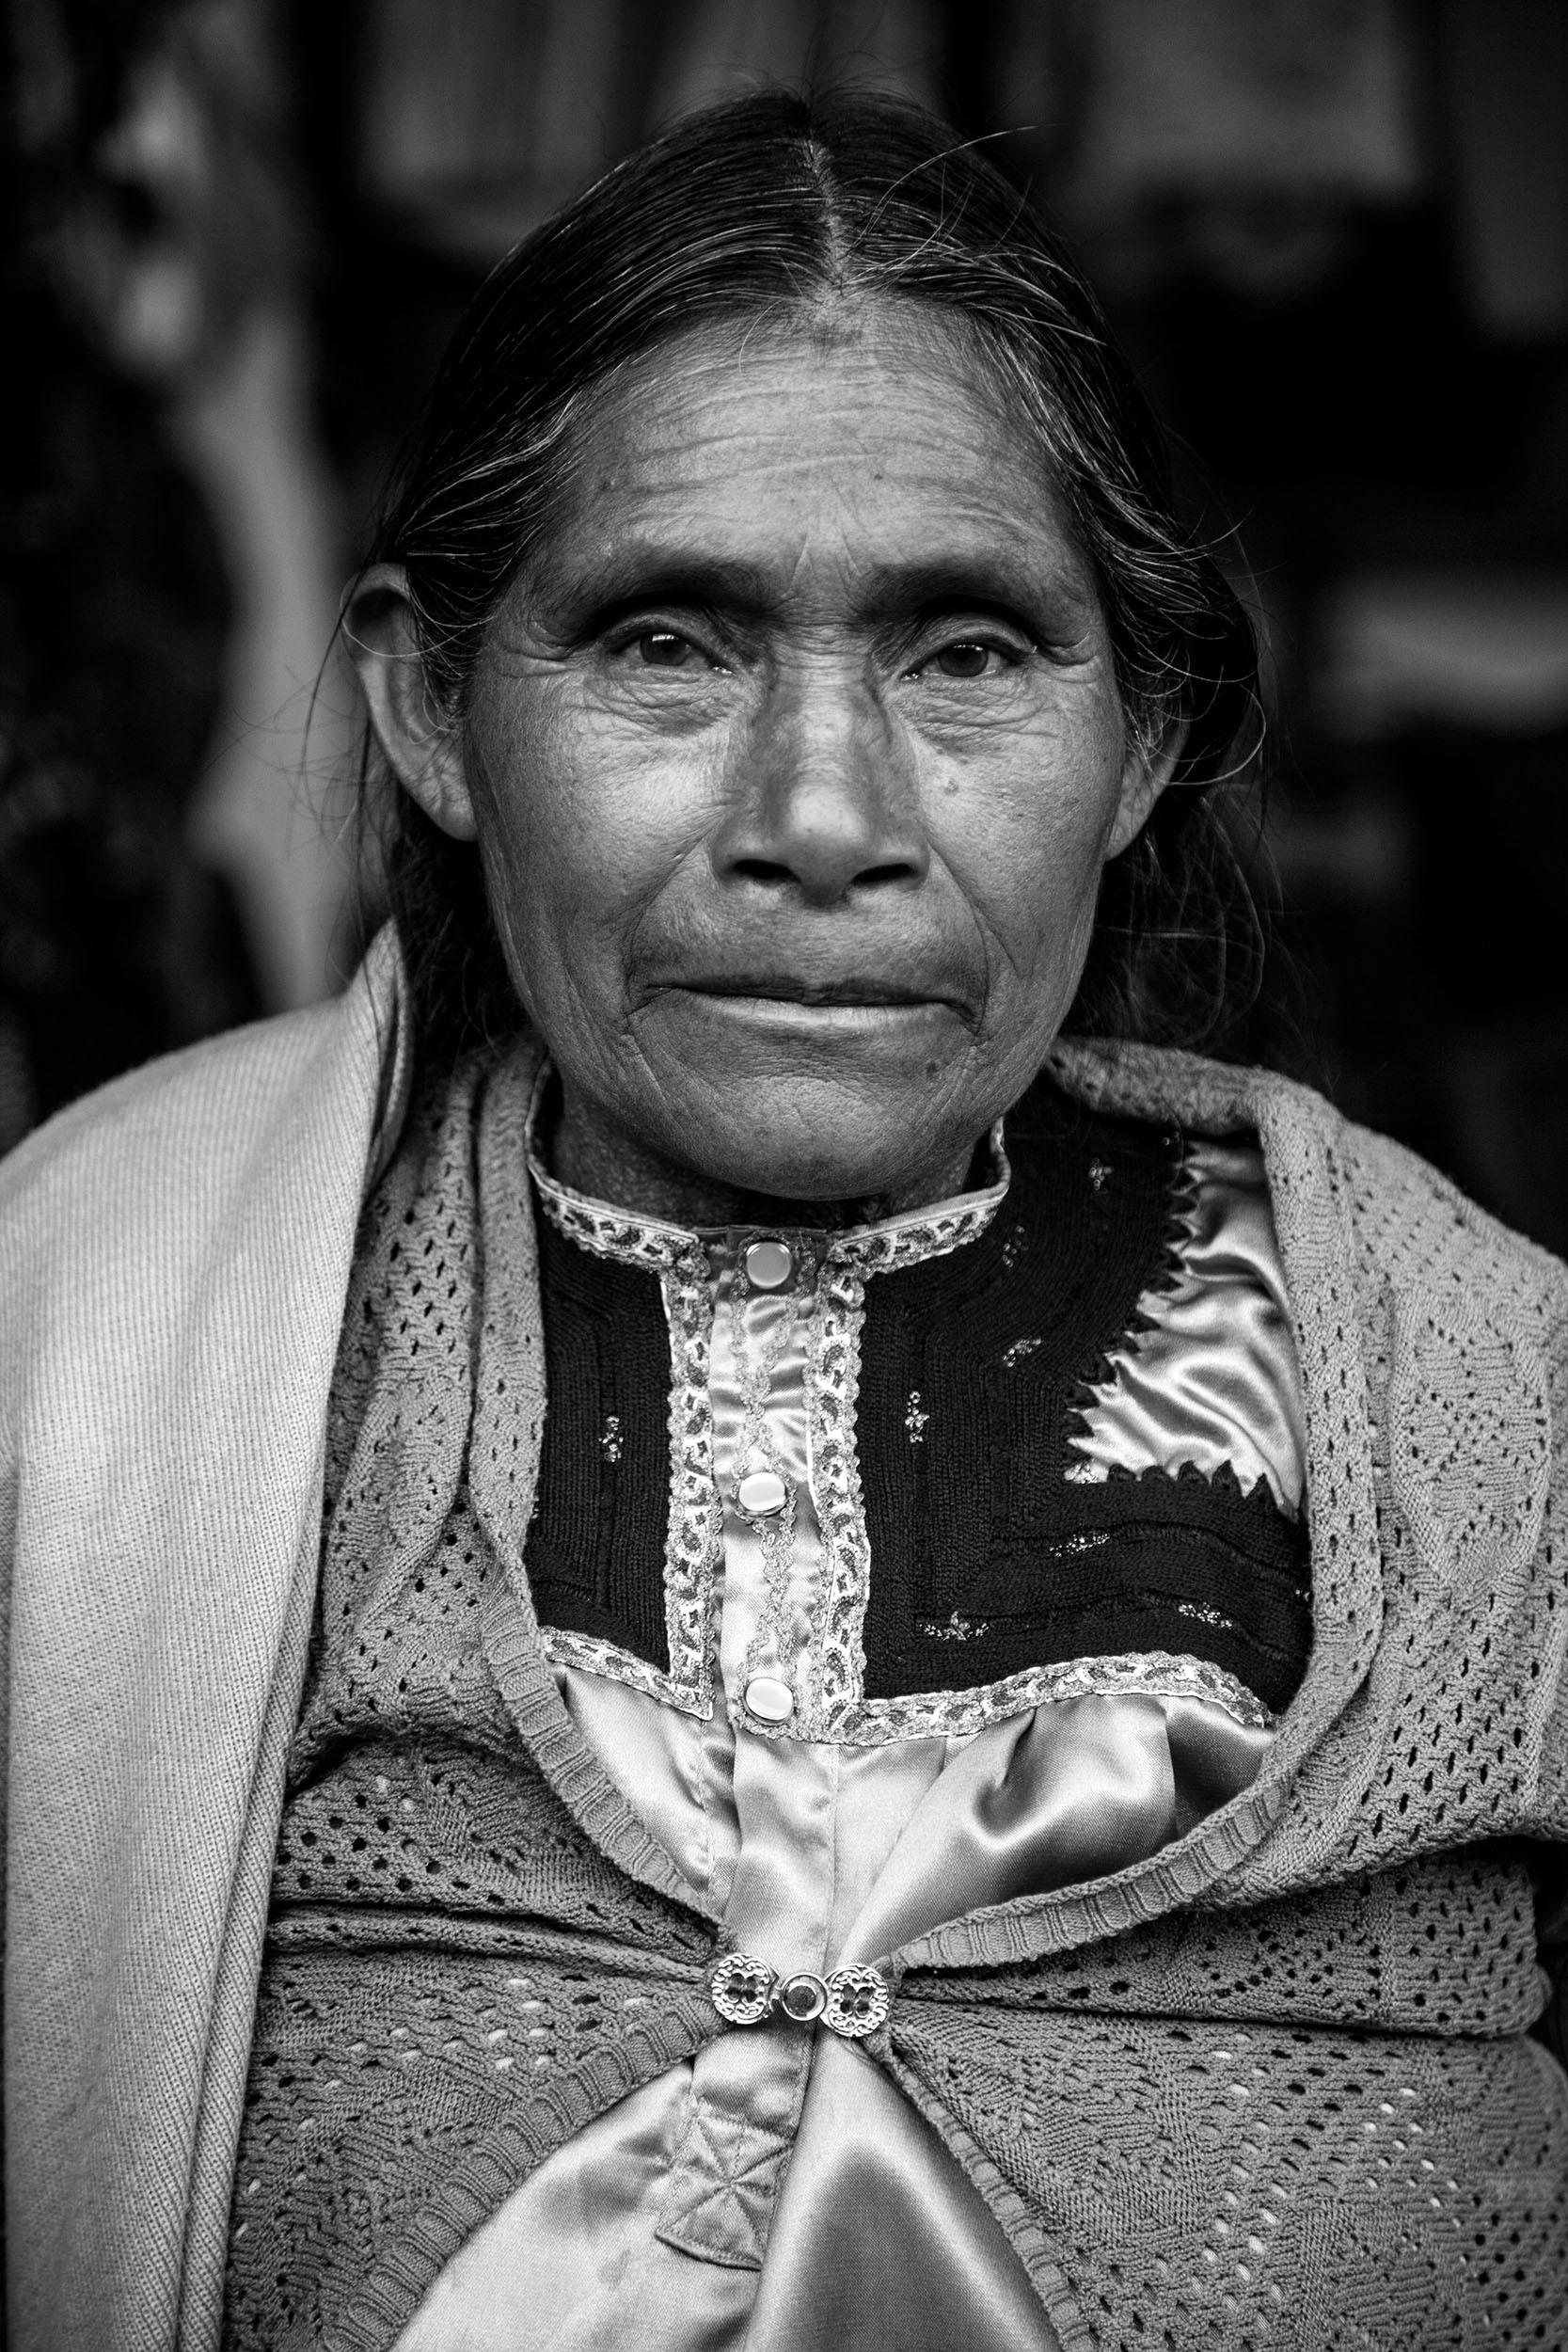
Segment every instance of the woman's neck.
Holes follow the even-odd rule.
[[[885,1190],[849,1198],[797,1199],[744,1188],[667,1159],[597,1116],[594,1106],[564,1103],[553,1088],[554,1103],[546,1100],[533,1144],[540,1160],[560,1182],[594,1200],[689,1228],[734,1226],[844,1229],[873,1222],[956,1197],[969,1186],[983,1136],[957,1157],[930,1165]]]

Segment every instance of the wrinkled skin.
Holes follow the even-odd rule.
[[[1175,759],[1175,742],[1150,762],[1130,741],[1097,589],[1031,442],[1007,424],[940,330],[896,310],[666,346],[604,395],[589,416],[558,525],[493,616],[462,723],[447,725],[422,696],[400,575],[386,567],[365,580],[351,618],[375,725],[397,772],[440,825],[480,842],[491,902],[516,985],[562,1074],[562,1107],[551,1148],[558,1173],[597,1196],[698,1222],[781,1216],[804,1221],[927,1202],[961,1187],[977,1141],[1037,1073],[1077,989],[1102,866],[1134,836]]]

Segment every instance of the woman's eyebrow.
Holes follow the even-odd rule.
[[[1059,619],[1065,607],[1075,614],[1093,601],[1093,590],[1070,560],[1031,564],[1001,547],[986,549],[947,549],[906,561],[881,564],[869,568],[857,601],[867,618],[876,620],[954,607],[986,610],[1036,620]]]
[[[547,602],[558,616],[575,626],[604,626],[622,613],[654,603],[702,607],[752,616],[777,601],[777,581],[769,585],[767,567],[744,558],[694,549],[622,544],[540,582]]]

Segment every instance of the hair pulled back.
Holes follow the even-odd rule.
[[[1175,718],[1189,729],[1177,775],[1134,845],[1106,868],[1087,965],[1068,1026],[1079,1032],[1177,1043],[1218,1042],[1257,962],[1257,919],[1212,794],[1256,749],[1259,651],[1251,621],[1212,558],[1178,518],[1161,432],[1082,275],[999,171],[930,116],[882,96],[844,92],[816,100],[772,90],[704,110],[626,160],[521,243],[486,280],[457,329],[386,503],[367,560],[404,565],[428,684],[450,722],[459,723],[485,628],[515,574],[547,534],[572,464],[577,427],[594,395],[619,370],[700,326],[816,313],[842,300],[923,306],[965,345],[1021,432],[1036,440],[1098,580],[1128,726],[1151,748]],[[486,905],[478,851],[441,834],[404,792],[391,789],[383,806],[386,885],[410,974],[422,1048],[445,1054],[522,1019]]]

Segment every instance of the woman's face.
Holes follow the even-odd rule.
[[[896,1206],[934,1198],[960,1183],[976,1140],[1035,1075],[1072,998],[1086,953],[1102,863],[1131,840],[1162,782],[1129,748],[1099,596],[1031,444],[1006,426],[943,338],[894,313],[831,341],[786,329],[666,348],[604,395],[580,436],[573,483],[546,548],[515,582],[491,627],[438,805],[452,830],[476,822],[493,906],[517,987],[562,1076],[562,1172],[652,1206],[691,1197],[716,1214],[737,1195]]]

